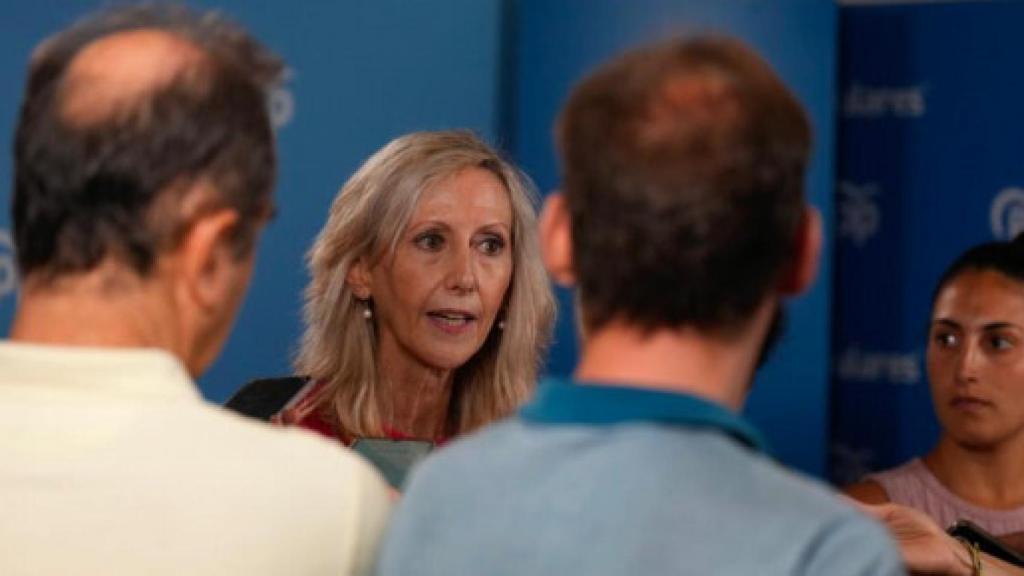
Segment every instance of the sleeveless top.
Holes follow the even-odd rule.
[[[1005,510],[984,508],[968,502],[954,494],[939,481],[925,465],[920,458],[916,458],[900,466],[886,471],[868,475],[865,479],[874,481],[881,485],[892,502],[912,507],[929,515],[942,527],[946,528],[958,520],[963,519],[970,520],[995,536],[1001,536],[1018,532],[1024,532],[1024,506]]]

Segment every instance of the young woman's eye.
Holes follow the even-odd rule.
[[[1008,350],[1014,346],[1014,342],[1009,338],[997,335],[993,335],[988,338],[989,347],[997,351]]]
[[[480,249],[484,254],[491,255],[496,255],[501,253],[505,246],[505,242],[503,238],[497,236],[493,236],[483,239],[480,243]]]
[[[441,234],[434,232],[426,232],[415,237],[414,242],[421,249],[428,251],[438,251],[444,246],[444,238]]]
[[[934,342],[940,347],[945,348],[951,348],[959,344],[959,339],[956,334],[949,332],[938,332],[933,337]]]

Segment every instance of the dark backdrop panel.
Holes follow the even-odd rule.
[[[867,470],[885,468],[927,451],[937,438],[938,426],[932,410],[924,359],[931,296],[935,282],[954,257],[970,245],[995,238],[1007,238],[1024,229],[1024,113],[1024,78],[1020,74],[1019,22],[1024,21],[1024,4],[1013,2],[972,2],[897,6],[860,6],[841,9],[841,101],[837,171],[838,241],[836,247],[835,373],[832,476],[839,482],[853,481]]]

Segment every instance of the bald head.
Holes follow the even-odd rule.
[[[181,7],[163,5],[117,8],[86,19],[46,40],[32,56],[15,142],[15,180],[13,219],[19,266],[26,281],[49,283],[63,275],[85,273],[111,260],[144,277],[149,274],[159,252],[173,248],[196,211],[186,209],[186,195],[201,189],[205,195],[201,207],[233,210],[238,213],[237,254],[249,252],[256,229],[270,209],[276,161],[265,95],[283,74],[282,62],[243,30],[215,14],[198,14]]]
[[[196,82],[197,76],[209,71],[209,60],[200,48],[188,40],[169,32],[157,29],[138,29],[118,33],[98,39],[86,46],[71,60],[60,87],[60,114],[69,124],[80,126],[92,125],[108,120],[120,110],[134,109],[173,82]]]

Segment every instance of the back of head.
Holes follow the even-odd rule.
[[[27,281],[48,284],[63,276],[88,272],[110,259],[144,277],[151,271],[158,252],[175,244],[191,219],[209,210],[227,208],[240,214],[234,244],[240,255],[249,252],[258,223],[270,208],[275,169],[273,138],[264,91],[279,79],[283,64],[242,30],[214,14],[197,14],[177,6],[115,8],[83,21],[45,41],[33,55],[18,122],[15,144],[13,222],[19,267]],[[199,198],[184,195],[199,188],[207,192]]]
[[[562,158],[564,190],[572,221],[573,262],[586,326],[595,330],[612,321],[623,321],[648,330],[689,326],[704,330],[731,330],[742,326],[779,279],[790,259],[805,204],[802,187],[811,141],[808,118],[792,94],[763,60],[737,41],[711,38],[674,41],[631,52],[596,71],[573,91],[558,123],[558,140]]]

